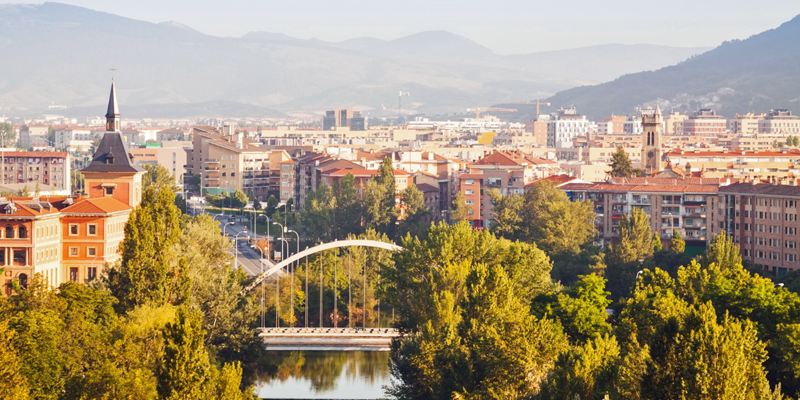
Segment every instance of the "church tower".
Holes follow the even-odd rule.
[[[662,116],[658,104],[652,116],[642,113],[642,128],[643,126],[641,160],[642,170],[645,172],[646,176],[650,176],[654,173],[661,171],[662,149]]]
[[[106,131],[109,132],[120,131],[120,116],[117,99],[114,80],[112,78],[112,82],[106,117],[107,120],[106,125]]]
[[[120,117],[116,94],[115,85],[112,79],[112,84],[107,113],[106,131],[99,143],[91,163],[81,171],[85,179],[86,194],[91,198],[111,197],[134,208],[141,202],[142,192],[142,177],[146,171],[134,162],[126,141],[120,130]]]

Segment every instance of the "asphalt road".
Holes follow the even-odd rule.
[[[245,227],[237,223],[230,225],[224,225],[229,221],[227,215],[215,218],[221,222],[225,232],[232,241],[238,235],[235,246],[230,253],[236,256],[236,265],[241,266],[244,271],[251,275],[256,275],[262,271],[267,269],[275,265],[272,261],[263,260],[261,252],[256,249],[252,248],[248,242],[247,238],[252,235],[252,232],[240,233],[245,230]],[[203,212],[204,204],[197,202],[189,201],[188,205],[190,214],[195,215]]]

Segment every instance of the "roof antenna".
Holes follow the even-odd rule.
[[[109,71],[110,69],[112,76],[112,80],[113,82],[115,77],[114,77],[116,69],[112,63],[111,69],[110,67]]]

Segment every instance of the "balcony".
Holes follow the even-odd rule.
[[[642,205],[647,205],[651,204],[650,199],[648,198],[638,198],[634,197],[631,204]]]
[[[617,204],[627,204],[628,202],[628,200],[626,196],[616,196],[612,198],[612,203]]]
[[[707,202],[705,201],[689,201],[687,200],[682,203],[686,206],[702,206],[706,205]]]
[[[217,159],[205,159],[204,162],[210,164],[219,163],[219,160]]]
[[[681,205],[681,200],[679,199],[668,200],[664,199],[661,203],[663,205]]]

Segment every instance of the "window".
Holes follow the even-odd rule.
[[[69,256],[72,257],[78,257],[79,255],[79,248],[77,247],[70,247],[69,250]]]
[[[745,210],[744,213],[744,217],[746,218],[750,218],[751,216],[751,211],[749,210]],[[737,212],[738,214],[738,211]]]
[[[472,185],[474,184],[474,180],[465,180],[465,185]]]
[[[282,191],[282,196],[286,197],[287,196],[289,195],[289,192],[285,191],[283,193]]]
[[[793,262],[797,261],[797,255],[793,254],[785,254],[785,261],[788,261]]]
[[[465,193],[467,195],[474,195],[474,190],[466,190]]]
[[[289,170],[290,168],[290,166],[288,165],[282,165],[282,170]]]
[[[95,279],[97,274],[97,268],[95,267],[90,267],[88,268],[87,269],[87,280],[89,280],[90,281]]]
[[[14,238],[14,231],[12,227],[11,226],[7,226],[5,230],[5,238]]]
[[[114,187],[106,186],[108,187],[104,187],[104,195],[108,197],[113,196],[114,191]]]
[[[78,280],[78,268],[76,267],[71,267],[69,271],[69,280],[73,282],[77,282]]]
[[[288,173],[286,174],[282,174],[282,178],[284,179],[288,179],[289,178],[289,174]]]
[[[228,158],[226,158],[227,156],[226,155],[222,155],[221,158],[221,160],[225,160]],[[223,167],[224,169],[224,166]]]
[[[87,250],[87,256],[91,257],[95,257],[97,252],[95,247],[88,247]]]
[[[785,234],[788,235],[795,235],[796,233],[796,228],[790,227],[786,227],[785,230]]]
[[[79,228],[78,224],[70,224],[69,227],[69,235],[71,236],[75,236],[79,234]]]
[[[280,186],[285,187],[289,187],[289,182],[282,182],[282,185]]]
[[[26,255],[27,251],[26,249],[14,249],[13,252],[13,264],[17,266],[23,266],[27,265],[27,259]]]
[[[747,231],[751,231],[751,224],[747,223],[745,223],[744,226],[744,230]]]
[[[19,284],[22,289],[27,289],[28,285],[28,278],[27,274],[21,274],[18,276],[19,282]]]
[[[236,155],[231,155],[230,158],[230,160],[236,160]]]
[[[90,236],[96,236],[97,234],[97,225],[95,224],[88,224],[87,227],[87,234]]]
[[[24,226],[20,226],[18,232],[19,239],[20,238],[27,238],[27,230]]]
[[[469,199],[465,201],[465,204],[470,205],[474,204],[474,200]]]

